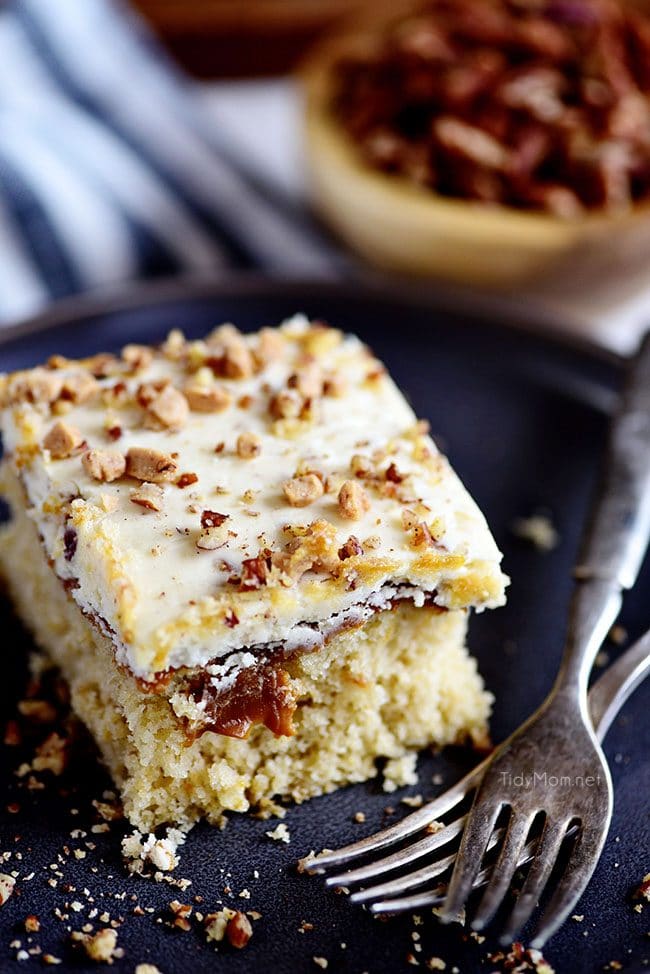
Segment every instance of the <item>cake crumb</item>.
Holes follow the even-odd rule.
[[[383,773],[384,778],[383,785],[384,792],[393,792],[400,787],[417,784],[418,779],[416,770],[417,760],[417,754],[413,751],[400,757],[389,759],[384,766]]]
[[[285,823],[280,822],[274,830],[266,831],[265,835],[269,838],[275,841],[280,841],[289,844],[290,842],[290,833]]]
[[[122,952],[117,947],[117,931],[111,928],[103,928],[92,935],[78,931],[72,931],[71,940],[82,944],[88,957],[95,962],[111,964],[118,957],[122,956]]]
[[[442,971],[446,970],[446,962],[442,958],[434,956],[426,960],[426,967],[430,970],[435,970]]]
[[[353,817],[354,822],[361,824],[366,821],[366,814],[362,811],[357,811]]]
[[[15,880],[13,876],[4,873],[0,873],[0,906],[4,905],[13,894],[15,886]]]
[[[134,974],[163,974],[160,970],[156,965],[148,963],[141,963],[136,966]]]
[[[297,861],[296,866],[296,871],[300,874],[310,871],[313,864],[317,861],[318,857],[314,850],[310,850],[308,854]]]
[[[328,969],[328,960],[321,956],[313,956],[313,963],[322,969]]]
[[[406,796],[401,799],[401,804],[414,808],[419,808],[423,805],[424,801],[422,794],[418,794],[414,796]]]
[[[530,543],[540,551],[545,552],[553,550],[558,544],[560,539],[557,530],[548,515],[537,514],[529,517],[518,517],[511,523],[511,532],[516,536]]]
[[[145,837],[137,830],[122,839],[121,847],[123,856],[131,873],[144,874],[144,869],[148,863],[161,873],[173,871],[178,865],[180,860],[176,854],[178,846],[183,845],[186,836],[179,829],[169,828],[165,837],[159,839],[153,832]]]

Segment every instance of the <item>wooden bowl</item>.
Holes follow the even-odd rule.
[[[544,213],[439,196],[399,175],[385,174],[366,165],[355,145],[331,111],[336,62],[344,55],[364,53],[377,37],[377,27],[366,24],[349,33],[337,34],[319,45],[301,72],[305,90],[304,135],[311,199],[317,211],[350,248],[372,264],[396,272],[504,289],[535,279],[561,264],[579,258],[581,268],[592,261],[600,267],[608,253],[618,266],[650,247],[650,203],[641,204],[621,214],[590,214],[569,220]]]

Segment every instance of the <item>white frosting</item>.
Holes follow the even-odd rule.
[[[377,364],[357,338],[348,336],[318,357],[322,369],[346,383],[345,394],[320,399],[318,420],[286,435],[279,433],[267,410],[270,396],[284,387],[304,351],[301,343],[309,324],[301,316],[284,325],[285,354],[249,378],[217,380],[233,394],[234,404],[222,413],[190,412],[187,424],[177,432],[144,429],[140,407],[132,405],[118,411],[124,434],[114,444],[106,437],[106,408],[99,400],[73,407],[62,419],[78,429],[91,448],[126,450],[137,445],[178,455],[179,472],[196,474],[199,482],[185,489],[166,483],[161,512],[144,511],[129,500],[136,482],[124,479],[102,484],[86,474],[78,455],[56,460],[41,449],[26,463],[19,463],[20,449],[41,442],[56,418],[41,407],[22,404],[5,408],[2,415],[4,446],[23,481],[30,509],[55,570],[62,579],[77,579],[71,594],[85,613],[101,619],[115,643],[119,659],[143,679],[167,667],[196,666],[239,651],[276,642],[290,648],[321,638],[346,612],[376,612],[392,587],[411,586],[415,604],[422,604],[425,591],[436,591],[439,604],[489,606],[502,603],[505,578],[499,570],[500,554],[477,506],[429,439],[425,439],[434,462],[423,463],[414,453],[414,413],[388,376],[366,379]],[[313,571],[292,585],[241,592],[227,580],[240,572],[243,559],[255,557],[263,546],[278,551],[287,541],[284,525],[307,525],[320,517],[334,526],[339,545],[353,533],[361,542],[373,536],[372,548],[364,553],[379,566],[368,574],[346,565],[337,583]],[[347,520],[338,514],[336,484],[349,478],[352,454],[370,455],[382,450],[408,480],[410,492],[429,509],[436,525],[436,549],[441,563],[422,566],[422,551],[411,547],[400,516],[408,504],[372,492],[370,509],[358,520]],[[299,462],[329,477],[335,488],[304,509],[290,506],[282,492],[282,483],[295,475]],[[234,535],[217,551],[196,548],[203,508],[225,514]],[[142,382],[169,377],[180,390],[187,378],[185,367],[158,354],[146,371],[123,378],[131,392]],[[237,437],[244,432],[259,435],[262,452],[250,461],[236,455]],[[77,536],[75,553],[68,561],[63,532],[72,525]],[[223,622],[228,609],[237,613],[234,627]],[[101,385],[112,386],[114,379],[101,379]]]

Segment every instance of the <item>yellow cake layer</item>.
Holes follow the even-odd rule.
[[[293,737],[276,737],[264,727],[256,726],[245,741],[207,732],[190,742],[164,694],[143,693],[133,676],[116,665],[112,644],[84,617],[48,564],[33,522],[25,515],[23,495],[15,477],[5,468],[2,489],[12,505],[13,519],[0,534],[0,567],[20,616],[69,681],[73,708],[94,735],[104,760],[122,792],[126,815],[135,826],[147,830],[166,822],[189,824],[202,817],[215,822],[224,810],[242,811],[280,795],[299,801],[375,775],[377,757],[397,757],[432,743],[438,745],[484,738],[491,700],[465,647],[467,613],[459,609],[441,613],[404,603],[392,611],[379,612],[361,628],[340,633],[319,650],[293,659],[285,665],[299,699]]]

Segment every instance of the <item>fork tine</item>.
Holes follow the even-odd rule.
[[[505,831],[505,837],[492,871],[488,885],[481,899],[472,922],[473,929],[480,930],[486,925],[498,908],[510,885],[513,877],[523,857],[526,841],[537,813],[522,816],[511,809],[511,816]]]
[[[445,901],[440,914],[441,921],[445,923],[452,922],[458,915],[469,896],[475,881],[496,822],[503,806],[501,801],[496,801],[486,798],[477,801],[477,796],[467,819]]]
[[[534,857],[516,902],[504,926],[500,941],[504,945],[510,944],[532,914],[545,888],[559,853],[560,848],[567,834],[567,826],[571,823],[566,821],[559,825],[550,823],[547,819],[536,847]]]
[[[366,902],[379,896],[385,896],[412,888],[438,876],[445,872],[455,862],[457,851],[443,858],[428,864],[420,869],[379,885],[371,886],[366,889],[353,894],[350,898],[350,902]],[[494,847],[503,838],[504,830],[498,829],[493,832],[488,843],[487,851]],[[492,866],[483,871],[478,875],[476,885],[483,885],[489,878]],[[451,824],[455,827],[455,833],[461,832],[466,816]]]
[[[357,842],[318,856],[305,868],[311,873],[323,871],[361,856],[376,852],[408,837],[438,818],[446,814],[465,798],[469,790],[477,785],[485,769],[488,758],[481,763],[458,782],[438,797],[407,816],[401,821],[383,830]]]
[[[591,877],[596,865],[608,831],[607,826],[583,829],[579,836],[570,856],[558,885],[537,928],[531,945],[539,950],[564,921],[581,896]]]
[[[456,856],[454,852],[442,859],[438,860],[402,877],[359,891],[351,895],[350,902],[361,903],[376,899],[377,897],[392,896],[424,884],[442,874],[454,863]]]
[[[366,881],[384,873],[414,861],[442,846],[453,839],[461,832],[465,822],[466,816],[462,816],[445,827],[386,857],[374,861],[356,869],[326,878],[326,885],[330,887],[345,885]]]
[[[425,906],[443,903],[446,891],[439,886],[434,889],[378,902],[370,904],[370,910],[374,913],[394,913]],[[521,867],[532,860],[537,844],[536,840],[532,840],[524,846],[519,863]],[[492,875],[492,866],[488,866],[479,872],[474,885],[474,889],[480,888],[488,883]],[[503,834],[503,830],[496,830],[491,838],[488,849],[499,841]]]

